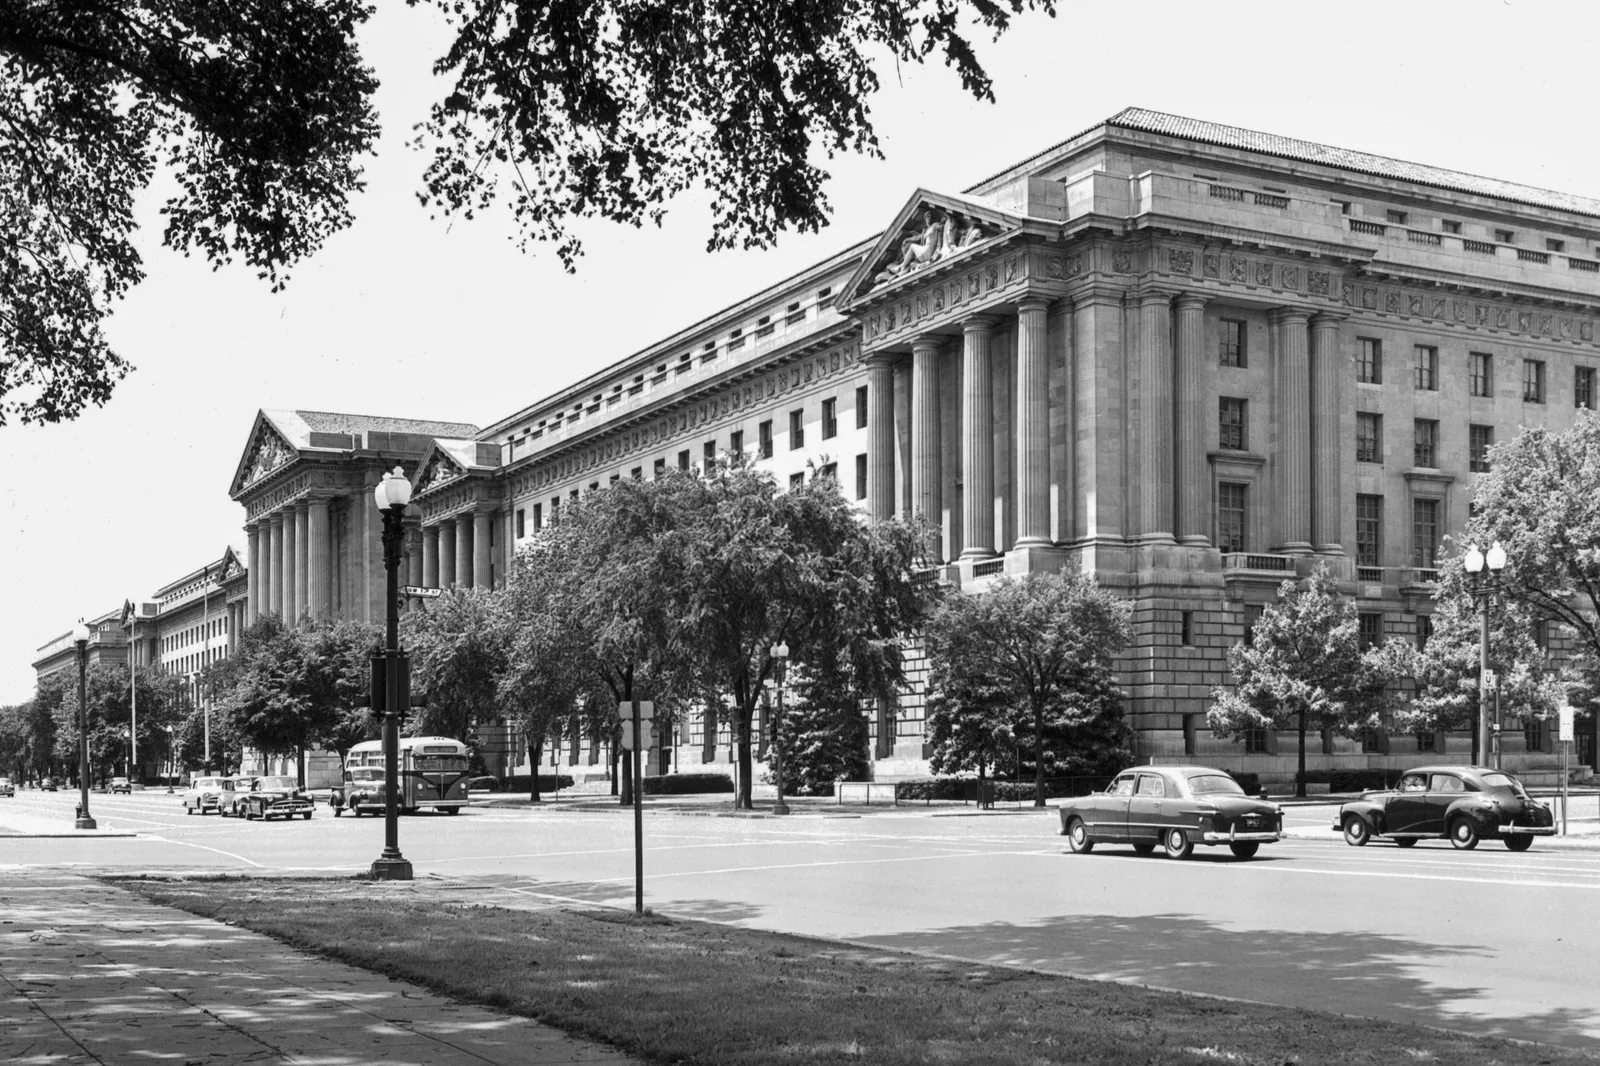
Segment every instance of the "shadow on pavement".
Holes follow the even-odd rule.
[[[1538,1005],[1517,1011],[1471,979],[1490,952],[1375,934],[1353,935],[1345,932],[1241,931],[1187,915],[1170,913],[1145,916],[1078,915],[1029,924],[997,923],[863,938],[863,942],[890,948],[930,952],[964,959],[1287,1005],[1589,1049],[1600,1048],[1600,1006],[1576,984],[1569,985],[1575,1006]]]

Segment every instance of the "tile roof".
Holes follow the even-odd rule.
[[[453,438],[474,437],[478,434],[478,427],[471,424],[337,413],[296,410],[294,414],[302,420],[311,432],[383,432],[406,433]]]
[[[1600,217],[1600,200],[1358,151],[1130,106],[1113,116],[1017,164],[1001,174],[1013,172],[1101,127],[1118,127],[1255,152],[1303,162],[1542,207]],[[979,187],[1003,175],[997,174],[979,183]]]

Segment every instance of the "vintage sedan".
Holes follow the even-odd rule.
[[[235,810],[247,819],[269,820],[275,817],[293,818],[296,814],[307,820],[312,817],[314,802],[298,785],[296,777],[290,776],[266,776],[255,779],[247,792],[237,801]]]
[[[1171,859],[1188,858],[1194,846],[1227,844],[1235,856],[1246,859],[1255,856],[1261,843],[1278,841],[1282,836],[1283,810],[1274,803],[1247,795],[1233,777],[1218,769],[1196,766],[1151,766],[1134,767],[1118,775],[1106,791],[1065,801],[1059,808],[1062,832],[1073,852],[1088,853],[1098,843],[1130,844],[1140,854],[1150,854],[1159,843]]]
[[[132,788],[129,777],[116,776],[111,779],[109,787],[109,792],[113,794],[120,793],[131,794]]]
[[[195,777],[188,789],[183,792],[181,799],[187,815],[204,814],[209,811],[220,811],[221,777]]]
[[[217,805],[220,816],[243,816],[242,805],[244,799],[250,792],[256,779],[255,775],[237,775],[220,779]]]
[[[39,787],[43,791],[58,791],[58,784],[54,778],[49,777],[45,777],[41,779]]]
[[[0,777],[0,796],[14,797],[15,793],[15,787],[12,782],[8,777]]]
[[[1548,806],[1533,799],[1515,778],[1501,771],[1479,766],[1442,765],[1418,767],[1403,773],[1395,789],[1364,792],[1359,799],[1342,804],[1334,829],[1341,830],[1348,845],[1363,846],[1374,836],[1390,839],[1399,847],[1411,847],[1420,839],[1448,838],[1455,847],[1464,850],[1475,848],[1481,839],[1499,839],[1513,852],[1527,851],[1536,836],[1553,836],[1556,832],[1553,813]]]
[[[351,767],[344,772],[344,783],[333,791],[330,801],[335,818],[347,809],[353,816],[360,816],[365,810],[379,815],[384,812],[385,800],[385,773],[381,767]]]

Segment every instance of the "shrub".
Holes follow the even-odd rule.
[[[575,782],[572,776],[564,774],[545,774],[541,773],[538,778],[540,794],[549,793],[573,786]],[[532,783],[530,775],[513,775],[505,781],[506,792],[530,793]]]
[[[1259,794],[1261,788],[1259,774],[1255,772],[1243,771],[1229,771],[1229,775],[1235,780],[1246,793],[1253,796]]]
[[[940,800],[977,802],[979,798],[979,782],[974,776],[906,779],[895,783],[895,794],[898,801],[919,801]],[[1056,798],[1085,795],[1105,788],[1111,778],[1104,776],[1078,776],[1044,779],[1045,798]],[[1036,798],[1036,785],[1032,780],[1017,781],[986,779],[983,783],[992,789],[992,800],[999,802],[1025,802]]]
[[[645,795],[677,795],[719,793],[731,793],[735,790],[732,778],[726,774],[710,772],[674,774],[643,778],[643,791]]]
[[[500,780],[493,776],[476,776],[468,779],[468,788],[472,791],[500,791]]]

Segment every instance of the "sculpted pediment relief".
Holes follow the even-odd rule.
[[[416,491],[420,493],[447,483],[461,477],[464,473],[463,469],[441,452],[435,452],[426,463],[416,485]]]
[[[296,458],[297,451],[264,420],[259,429],[246,464],[246,472],[243,480],[245,485],[252,484]]]
[[[1002,234],[999,226],[947,206],[927,205],[915,213],[895,236],[879,245],[884,249],[873,264],[866,281],[860,288],[861,293],[917,273],[968,248]]]

